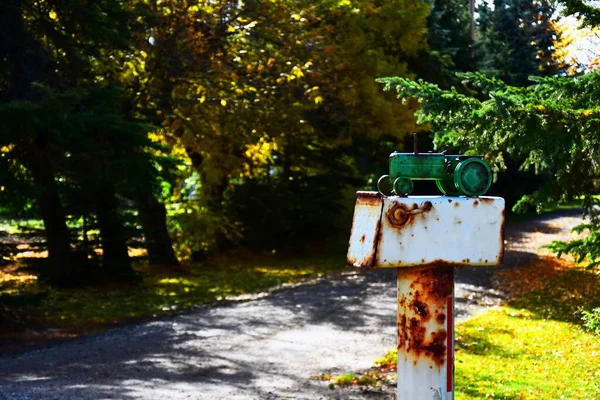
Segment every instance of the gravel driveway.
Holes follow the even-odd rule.
[[[377,399],[387,398],[388,394],[331,391],[326,383],[310,379],[322,373],[335,374],[352,371],[361,372],[371,367],[374,360],[396,344],[396,282],[395,269],[370,271],[348,271],[250,301],[230,302],[217,306],[203,308],[186,314],[122,328],[33,351],[0,356],[0,400],[55,399],[59,400],[116,399],[314,399],[322,398]],[[564,212],[507,225],[506,269],[533,257],[537,248],[553,239],[568,237],[568,229],[581,220],[575,212]],[[461,268],[456,271],[456,314],[459,321],[498,305],[503,299],[503,294],[495,289],[493,268]]]

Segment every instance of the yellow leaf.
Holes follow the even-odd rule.
[[[227,105],[227,101],[225,100],[221,100],[221,102],[220,102],[223,107],[225,107]]]
[[[230,25],[228,27],[228,32],[230,33],[235,32],[236,28],[234,26]]]
[[[200,99],[200,103],[204,103],[206,99],[205,95],[204,97],[203,95]]]
[[[315,96],[314,102],[317,104],[321,104],[323,102],[323,98],[321,96],[317,96],[316,98]]]
[[[57,13],[55,11],[51,11],[49,12],[49,16],[52,20],[56,20],[57,18]]]

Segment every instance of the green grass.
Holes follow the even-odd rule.
[[[504,309],[492,311],[459,326],[456,339],[457,344],[455,385],[457,399],[572,399],[600,399],[600,338],[583,331],[580,326],[550,319],[540,319],[538,314],[530,311],[506,306]]]
[[[71,328],[96,326],[126,320],[171,314],[203,304],[219,301],[246,294],[260,292],[279,285],[294,283],[346,268],[343,256],[328,255],[306,258],[284,258],[273,255],[226,257],[209,264],[191,264],[172,272],[165,269],[148,271],[148,267],[139,265],[135,268],[145,276],[141,285],[114,285],[92,286],[79,289],[59,290],[44,285],[38,281],[36,276],[13,267],[0,269],[0,305],[4,304],[6,310],[35,326],[67,327]],[[20,296],[25,301],[17,301]]]

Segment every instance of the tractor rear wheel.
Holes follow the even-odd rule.
[[[461,193],[456,187],[453,180],[451,179],[446,179],[444,180],[436,180],[436,184],[439,190],[445,195],[455,196],[459,196]]]
[[[485,194],[489,188],[492,182],[492,173],[488,164],[484,161],[478,158],[468,158],[458,164],[454,172],[454,184],[461,192],[468,196],[479,196]]]

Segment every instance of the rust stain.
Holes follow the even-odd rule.
[[[436,322],[441,325],[443,325],[444,324],[446,319],[446,315],[442,313],[436,316]]]
[[[477,201],[476,199],[473,203],[473,206],[477,206],[479,203],[478,199]]]
[[[363,267],[370,268],[374,266],[377,253],[377,249],[379,244],[381,233],[381,220],[380,218],[377,222],[375,230],[375,242],[374,240],[375,245],[373,246],[373,250],[369,255],[367,258],[359,267]]]
[[[445,329],[441,329],[431,333],[432,338],[428,343],[424,344],[423,348],[425,352],[426,356],[430,357],[438,367],[444,366],[446,355],[446,343],[447,333]]]
[[[422,206],[421,209],[423,212],[427,212],[431,210],[433,206],[431,202],[429,201],[425,201]]]
[[[414,202],[409,209],[409,206],[400,202],[394,202],[387,212],[387,219],[391,226],[397,228],[402,228],[405,226],[414,224],[416,215],[430,211],[434,207],[430,201],[426,201],[420,206]],[[426,215],[422,215],[422,219],[426,219]]]
[[[399,350],[403,348],[408,340],[408,335],[407,324],[406,315],[401,315],[400,317],[399,315],[398,326],[398,339],[399,337],[398,348]]]
[[[398,300],[398,305],[401,307],[405,307],[407,302],[407,297],[405,295],[401,295],[403,296]]]
[[[434,268],[445,267],[450,268],[462,266],[466,266],[465,264],[461,263],[453,262],[449,262],[445,260],[440,259],[436,259],[428,263],[422,263],[415,266],[416,267],[423,268],[427,268],[436,267]]]
[[[443,326],[446,321],[446,315],[440,310],[446,310],[446,297],[451,296],[454,279],[454,268],[439,261],[436,268],[412,268],[411,270],[399,272],[399,279],[409,281],[409,296],[402,294],[399,303],[398,328],[399,341],[398,349],[403,351],[405,355],[411,357],[415,365],[421,358],[430,360],[436,367],[442,367],[446,362],[447,350],[446,345],[447,333],[445,329],[438,329],[428,332],[428,326],[433,314],[432,310],[435,310],[435,323]]]
[[[496,200],[494,198],[486,197],[480,197],[479,200],[484,203],[492,203]]]
[[[370,252],[361,262],[357,262],[357,259],[354,257],[347,256],[347,262],[351,265],[360,268],[370,268],[374,266],[377,252],[377,245],[378,245],[381,228],[381,220],[378,220],[375,230],[375,244]],[[364,244],[365,235],[363,235],[360,240]]]
[[[414,317],[409,320],[407,338],[408,336],[408,342],[406,350],[408,352],[410,352],[417,348],[416,355],[419,356],[424,343],[426,338],[426,327],[420,323],[418,318]]]
[[[427,304],[420,300],[420,292],[416,290],[413,300],[409,303],[409,307],[420,317],[422,321],[428,321],[432,318],[428,308]]]
[[[411,209],[407,208],[409,207],[403,203],[395,202],[392,207],[388,210],[387,214],[387,218],[390,224],[394,227],[401,227],[412,224],[414,220],[414,214],[410,214]]]
[[[455,207],[459,207],[460,205],[460,203],[459,202],[455,202],[454,205]]]
[[[360,242],[364,244],[366,238],[366,234],[363,234],[360,240]]]
[[[357,203],[359,202],[364,205],[375,207],[381,206],[383,197],[380,193],[376,192],[366,191],[357,191]]]
[[[373,266],[374,262],[374,254],[372,254],[366,258],[360,263],[357,264],[356,262],[353,264],[352,265],[357,267],[360,268],[369,268]]]
[[[448,202],[451,203],[452,203],[452,199],[448,199]]]

